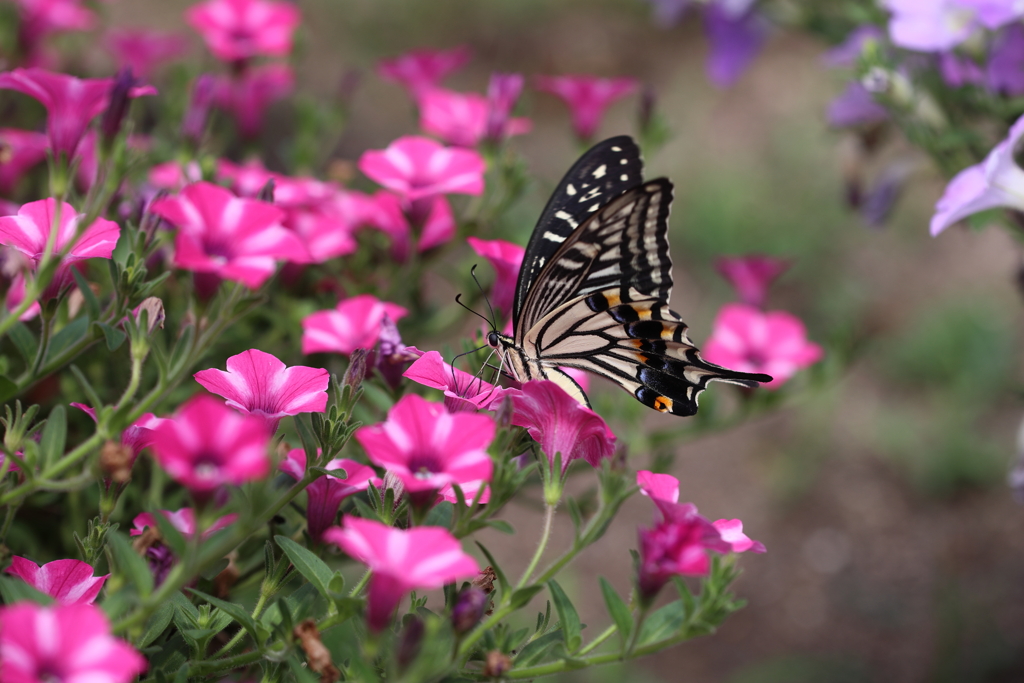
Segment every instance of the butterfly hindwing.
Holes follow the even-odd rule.
[[[517,328],[520,324],[521,312],[531,289],[544,267],[576,228],[608,201],[642,182],[643,164],[639,148],[629,136],[618,136],[599,143],[582,156],[564,176],[545,207],[527,246],[517,282],[513,310],[513,323]]]

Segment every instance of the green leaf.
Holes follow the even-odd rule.
[[[558,583],[553,579],[547,583],[561,623],[561,628],[565,636],[566,648],[570,654],[578,650],[582,643],[581,625],[577,611]]]
[[[514,535],[515,531],[511,524],[503,520],[488,520],[487,525],[488,526],[508,535]]]
[[[188,359],[191,349],[192,341],[195,335],[195,324],[187,324],[184,328],[170,355],[168,362],[168,374],[175,378],[182,370]]]
[[[22,322],[16,322],[12,326],[7,333],[21,356],[30,364],[34,361],[38,343],[33,333]]]
[[[42,432],[40,443],[40,451],[42,462],[42,469],[55,462],[64,454],[67,432],[66,411],[63,405],[57,404],[50,413]]]
[[[661,608],[650,615],[643,624],[638,641],[638,646],[654,643],[673,636],[678,633],[685,620],[685,610],[681,600],[677,600]]]
[[[26,600],[43,605],[50,605],[55,601],[48,595],[39,591],[21,579],[16,577],[0,575],[0,595],[3,599],[4,604],[10,605],[16,602]]]
[[[117,350],[124,342],[127,337],[126,333],[105,323],[99,322],[94,322],[93,325],[100,329],[104,334],[108,350],[112,352]]]
[[[8,377],[0,375],[0,403],[6,402],[8,400],[16,394],[18,390],[17,385],[11,380]]]
[[[317,462],[319,456],[318,451],[319,442],[312,430],[310,422],[307,413],[293,416],[293,421],[305,454],[307,463],[313,463]]]
[[[82,273],[76,268],[70,268],[71,271],[80,291],[83,296],[87,311],[90,319],[95,320],[100,317],[100,304],[95,294]]]
[[[603,577],[599,577],[599,581],[602,593],[609,613],[615,623],[624,645],[628,642],[632,631],[633,621],[629,608],[608,581]]]
[[[189,588],[188,590],[228,615],[250,634],[258,646],[260,643],[255,621],[248,612],[238,605],[214,597],[195,589]]]
[[[163,541],[172,551],[179,558],[183,557],[186,549],[186,540],[182,534],[161,511],[156,511],[151,514],[161,535]]]
[[[150,617],[147,622],[145,631],[135,645],[139,648],[145,648],[157,639],[167,627],[171,621],[175,611],[175,605],[171,602],[164,602]]]
[[[526,605],[535,595],[543,590],[544,585],[532,585],[514,591],[510,600],[510,606],[517,610]]]
[[[50,346],[47,353],[46,361],[50,362],[55,359],[63,352],[83,339],[89,334],[89,319],[82,317],[71,322],[53,336],[50,342]]]
[[[515,659],[515,667],[521,668],[542,662],[551,649],[557,645],[563,642],[564,636],[563,631],[557,630],[543,635],[531,642],[521,649]]]
[[[134,584],[140,596],[145,597],[153,591],[153,576],[145,559],[135,552],[127,538],[119,532],[111,531],[106,534],[107,545],[111,550],[119,571],[130,583]]]
[[[320,558],[304,547],[284,536],[278,535],[275,539],[279,547],[286,553],[294,567],[316,588],[319,593],[329,600],[331,599],[329,587],[333,578],[333,572]]]
[[[86,395],[86,399],[89,405],[95,409],[103,404],[97,393],[81,369],[77,365],[71,364],[69,368],[81,387],[83,391]]]
[[[452,503],[445,501],[434,506],[430,511],[424,523],[425,526],[435,526],[442,527],[447,529],[451,527],[454,510],[454,506]]]
[[[476,544],[487,559],[491,567],[494,571],[497,577],[501,591],[503,596],[509,592],[510,585],[504,573],[496,562],[491,554],[482,543],[476,540]]]

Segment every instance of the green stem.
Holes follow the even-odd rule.
[[[45,310],[41,312],[41,326],[40,339],[34,361],[28,373],[30,377],[34,377],[38,376],[39,371],[50,345],[53,317],[52,309],[48,312]]]
[[[353,588],[350,592],[350,597],[354,597],[358,596],[367,584],[372,574],[372,570],[367,569],[357,584]]]
[[[582,648],[577,654],[579,656],[585,655],[595,649],[610,637],[618,630],[616,625],[612,624],[605,631],[600,634],[592,641]]]
[[[518,590],[526,585],[537,566],[546,548],[550,537],[556,505],[546,503],[542,531],[538,546],[530,562],[517,585],[514,590]],[[511,599],[511,592],[506,598]]]
[[[221,648],[214,656],[216,660],[228,654],[244,637],[248,632],[244,629],[240,629],[228,643]],[[253,620],[257,620],[260,616],[269,598],[273,594],[269,594],[261,592],[260,596],[252,614]]]

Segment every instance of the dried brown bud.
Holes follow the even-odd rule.
[[[221,599],[225,599],[229,596],[231,588],[235,585],[240,575],[240,571],[236,563],[238,554],[237,550],[227,554],[228,564],[214,579],[215,595]]]
[[[141,322],[141,315],[144,310],[147,314],[147,332],[151,333],[158,325],[163,330],[165,318],[165,312],[164,305],[161,299],[157,297],[147,297],[134,309],[133,313],[137,322]]]
[[[329,650],[323,645],[314,619],[305,619],[294,628],[294,634],[300,641],[300,646],[305,652],[309,669],[314,672],[320,674],[320,683],[336,683],[340,678],[340,672],[332,663]]]
[[[486,594],[491,594],[494,590],[494,583],[498,576],[492,566],[488,565],[471,581],[472,585],[480,589]]]
[[[147,526],[144,530],[142,534],[136,537],[132,544],[133,549],[140,555],[145,556],[147,550],[154,545],[163,539],[158,529],[154,526]]]
[[[106,477],[115,483],[121,484],[131,480],[131,469],[134,462],[134,455],[131,449],[114,440],[107,440],[102,447],[100,455],[100,467]]]
[[[487,677],[498,678],[503,676],[512,669],[512,661],[509,656],[496,649],[487,653],[485,661],[485,666],[481,674]]]

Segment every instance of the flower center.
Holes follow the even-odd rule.
[[[198,479],[210,481],[218,478],[220,466],[212,457],[206,456],[198,459],[193,469],[193,473]]]
[[[434,454],[416,454],[410,459],[408,467],[415,479],[422,480],[427,480],[437,473],[443,471],[443,468]]]

